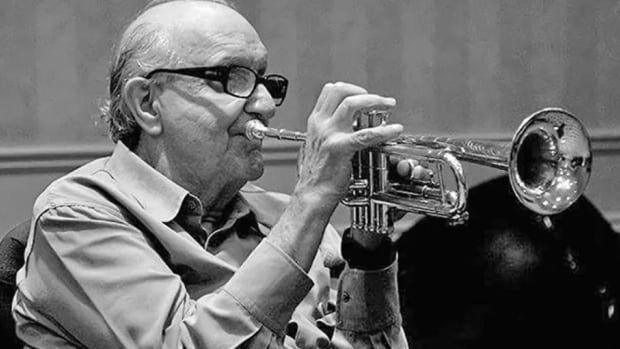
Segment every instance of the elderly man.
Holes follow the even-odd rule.
[[[262,176],[263,166],[260,141],[246,139],[244,124],[255,118],[267,124],[285,96],[287,81],[280,75],[267,75],[267,51],[253,27],[228,4],[218,1],[176,1],[152,2],[125,30],[113,59],[110,82],[109,126],[116,146],[111,157],[95,160],[51,184],[36,201],[24,266],[17,275],[18,289],[12,306],[19,336],[29,347],[134,348],[224,348],[407,347],[400,325],[395,280],[395,256],[389,239],[356,231],[345,234],[342,251],[348,265],[340,276],[337,299],[331,296],[329,266],[337,262],[340,240],[327,221],[346,191],[350,176],[350,159],[354,152],[396,136],[403,130],[401,125],[388,125],[352,132],[351,119],[356,112],[369,107],[393,108],[395,99],[369,94],[361,87],[343,83],[325,84],[308,119],[307,137],[298,181],[289,200],[245,184]]]

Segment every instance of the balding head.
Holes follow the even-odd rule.
[[[241,20],[245,23],[249,24],[235,9],[228,5],[220,2],[200,0],[175,0],[173,1],[160,1],[154,5],[148,6],[138,14],[132,23],[127,27],[126,32],[130,32],[133,28],[144,23],[155,23],[161,25],[162,28],[173,28],[185,24],[196,22],[204,23],[215,22],[213,26],[215,28],[221,27],[225,23],[227,18],[233,17],[237,20]],[[222,27],[223,30],[227,29]]]
[[[244,39],[244,45],[251,43],[261,44],[257,33],[251,24],[240,14],[235,10],[219,3],[200,1],[177,1],[161,4],[146,11],[131,25],[137,27],[144,25],[156,27],[168,37],[168,50],[176,53],[185,65],[193,65],[200,64],[205,57],[211,55],[220,48],[222,38],[235,38]]]
[[[133,21],[127,26],[114,50],[111,65],[109,81],[109,99],[102,107],[102,119],[108,126],[109,135],[114,142],[121,140],[132,149],[139,141],[140,129],[122,97],[123,86],[132,77],[141,76],[158,67],[174,67],[179,65],[189,52],[193,35],[186,35],[194,28],[200,27],[204,30],[213,30],[213,36],[220,30],[229,30],[239,25],[252,27],[235,9],[231,2],[223,0],[155,0],[150,3],[136,15]]]

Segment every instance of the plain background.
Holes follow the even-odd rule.
[[[604,0],[290,0],[237,0],[239,10],[254,24],[270,51],[270,71],[288,76],[291,81],[289,96],[272,125],[299,130],[305,129],[305,120],[323,84],[330,81],[347,81],[362,85],[374,92],[395,97],[399,104],[393,120],[404,123],[409,133],[447,135],[508,140],[523,118],[541,107],[559,106],[570,110],[584,122],[591,134],[595,157],[593,173],[587,195],[620,230],[620,181],[617,174],[620,164],[620,2]],[[140,0],[3,0],[0,6],[0,236],[12,226],[29,217],[34,199],[49,182],[90,159],[108,154],[112,148],[101,126],[96,126],[98,104],[106,95],[108,69],[112,45],[131,15],[147,2]],[[296,144],[265,142],[266,174],[258,183],[269,189],[290,192],[295,178]],[[474,184],[501,172],[467,165],[470,183]],[[344,209],[335,219],[340,226],[346,225]]]

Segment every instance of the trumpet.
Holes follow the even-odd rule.
[[[538,214],[546,216],[561,212],[573,204],[584,192],[591,174],[592,155],[589,137],[585,128],[575,116],[561,108],[544,108],[525,118],[509,142],[427,136],[403,135],[380,145],[357,151],[352,160],[352,175],[347,194],[341,203],[351,208],[351,228],[382,234],[390,234],[393,230],[391,210],[396,209],[448,219],[451,224],[462,224],[469,218],[466,208],[468,189],[462,161],[507,171],[514,194],[521,204]],[[246,125],[246,136],[251,139],[270,138],[302,142],[306,139],[305,133],[267,127],[257,120],[251,120]],[[353,122],[353,131],[386,123],[391,114],[384,110],[368,110],[355,115]],[[414,160],[428,169],[432,175],[425,179],[416,179],[412,174],[406,178],[398,174],[390,164],[392,159],[409,164],[412,172]]]

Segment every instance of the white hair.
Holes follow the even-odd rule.
[[[144,76],[153,69],[161,67],[174,67],[180,62],[179,57],[172,47],[169,32],[152,23],[142,23],[132,27],[131,24],[147,10],[160,4],[178,1],[203,1],[221,4],[231,8],[236,9],[235,5],[230,0],[153,0],[135,15],[126,28],[113,52],[109,76],[109,97],[100,105],[101,114],[100,118],[107,125],[110,138],[116,143],[119,139],[130,148],[134,148],[138,143],[141,131],[123,97],[123,90],[126,82],[133,77]],[[153,83],[162,82],[154,78]]]

